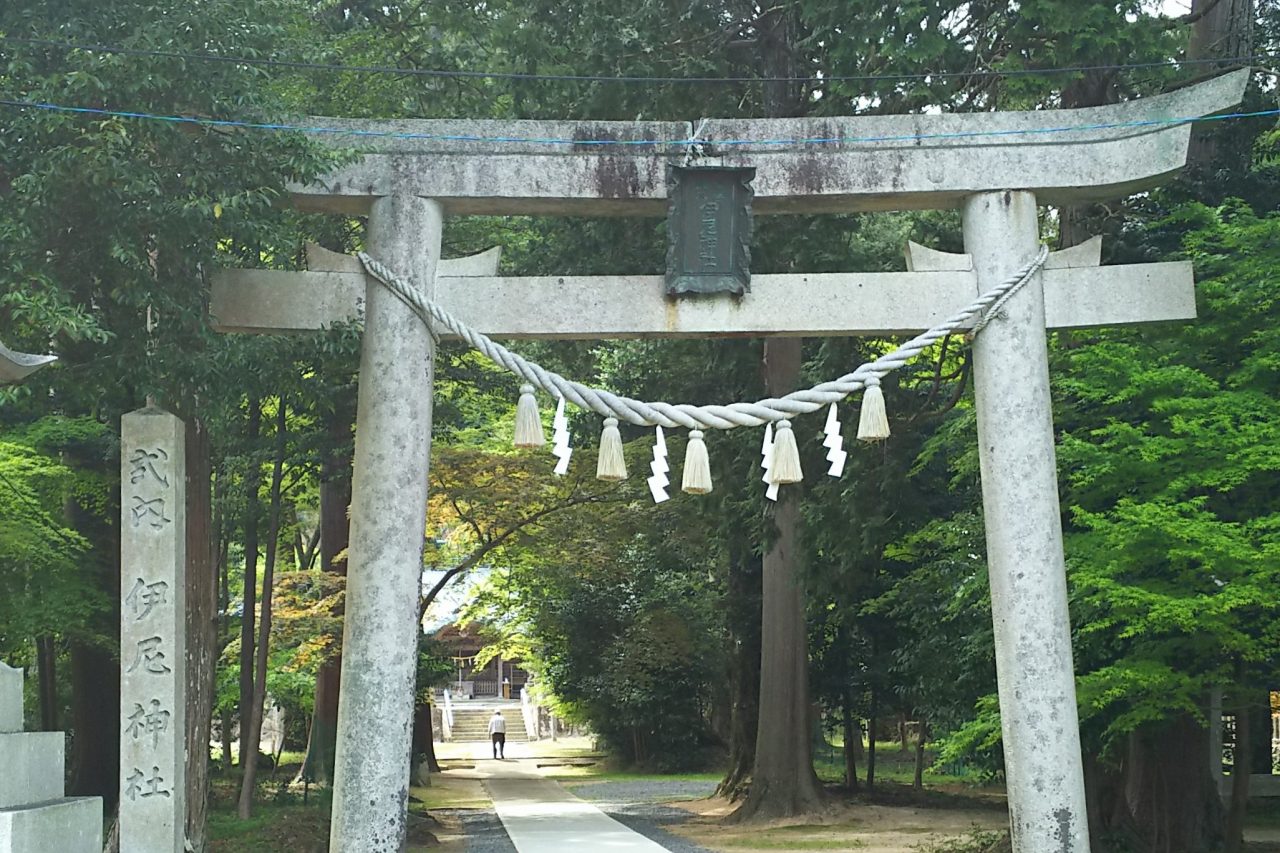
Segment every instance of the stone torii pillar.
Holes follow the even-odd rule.
[[[405,839],[418,633],[417,613],[421,582],[432,415],[432,387],[435,351],[433,336],[411,309],[386,289],[376,287],[368,291],[360,369],[340,696],[330,845],[334,851],[398,851]],[[397,266],[424,294],[433,294],[442,228],[440,204],[405,193],[396,193],[374,201],[368,223],[368,251]]]
[[[683,123],[415,121],[386,122],[317,118],[311,124],[360,133],[364,158],[292,193],[299,207],[370,216],[371,253],[467,324],[493,337],[581,339],[648,337],[892,335],[917,332],[936,324],[1031,259],[1038,241],[1037,203],[1058,205],[1116,198],[1156,186],[1185,165],[1191,118],[1237,104],[1249,72],[1239,71],[1165,95],[1093,109],[952,115],[707,121],[698,123],[703,139],[745,142],[715,153],[718,165],[755,168],[755,213],[774,214],[961,207],[967,254],[955,256],[910,246],[907,273],[757,275],[741,300],[668,300],[661,276],[501,278],[463,261],[435,268],[441,207],[454,215],[661,215],[666,211],[666,167],[684,154],[651,141],[688,139],[695,129]],[[1054,458],[1045,329],[1194,318],[1192,270],[1188,263],[1100,267],[1097,240],[1050,255],[1043,271],[1007,302],[975,343],[975,385],[1011,824],[1015,853],[1085,853],[1089,850]],[[430,414],[430,338],[414,338],[410,312],[367,280],[355,259],[329,257],[307,274],[229,269],[215,278],[212,311],[222,331],[264,333],[313,329],[358,317],[367,302],[346,636],[362,650],[344,660],[333,840],[334,851],[395,851],[403,841],[412,660],[417,651],[404,614],[417,593]],[[626,145],[570,144],[606,138]],[[384,529],[394,542],[374,539]]]
[[[1064,562],[1046,342],[1044,294],[1039,276],[1005,303],[1001,313],[974,340],[974,381],[985,528],[1007,785],[1012,843],[1014,851],[1088,851],[1089,839]],[[963,236],[983,290],[998,283],[1036,252],[1040,239],[1036,200],[1030,192],[1005,192],[971,195],[963,205]]]

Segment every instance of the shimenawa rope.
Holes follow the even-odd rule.
[[[700,406],[660,402],[644,402],[572,381],[516,354],[457,319],[365,252],[357,254],[368,273],[411,307],[433,333],[436,324],[453,333],[495,363],[551,395],[585,409],[635,425],[704,430],[723,430],[783,421],[800,414],[810,413],[873,385],[947,335],[964,328],[977,316],[971,334],[977,334],[997,315],[999,307],[1042,268],[1048,255],[1048,247],[1043,245],[1030,262],[953,315],[885,355],[836,379],[780,397],[721,405]]]

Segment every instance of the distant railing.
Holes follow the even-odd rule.
[[[533,702],[526,687],[522,687],[520,691],[520,700],[526,735],[529,740],[537,740],[540,736],[537,706]]]
[[[442,740],[447,741],[452,740],[452,731],[454,724],[454,717],[451,696],[449,691],[446,687],[443,691],[442,726]]]

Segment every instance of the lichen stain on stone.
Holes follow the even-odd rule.
[[[1072,853],[1073,849],[1072,840],[1072,831],[1073,815],[1071,810],[1066,808],[1055,809],[1054,816],[1058,825],[1056,839],[1060,844],[1061,853]]]
[[[818,155],[797,157],[796,161],[785,166],[786,179],[784,185],[789,193],[795,195],[820,194],[824,191],[827,181],[827,171],[830,167],[831,161]]]
[[[647,145],[627,146],[622,150],[613,150],[611,146],[594,144],[575,144],[572,149],[576,152],[600,155],[596,161],[594,179],[596,189],[602,197],[616,199],[632,199],[640,197],[643,191],[652,189],[652,175],[646,176],[641,175],[636,154],[652,150]],[[580,124],[574,130],[573,138],[576,143],[592,140],[618,140],[617,134],[603,125]]]

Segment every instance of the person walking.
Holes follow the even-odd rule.
[[[495,711],[489,722],[488,730],[492,744],[494,759],[501,759],[505,757],[506,722],[499,710]]]

